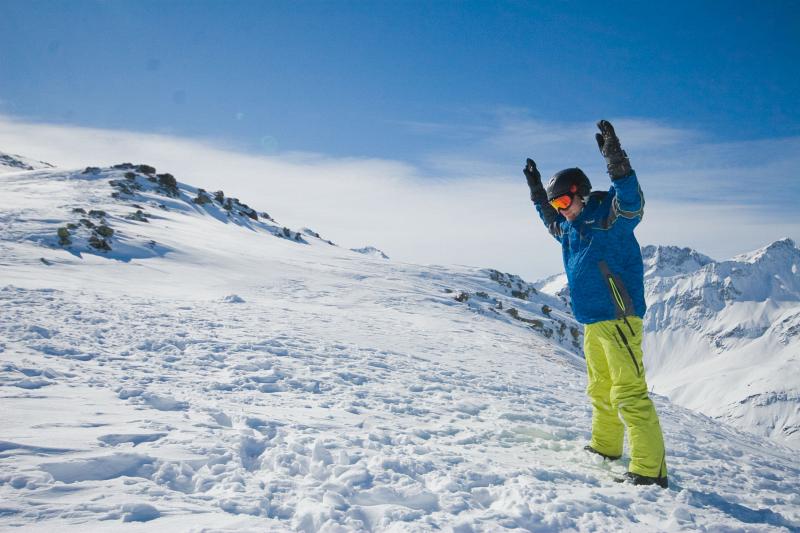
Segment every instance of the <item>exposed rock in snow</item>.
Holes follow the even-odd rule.
[[[385,253],[378,249],[372,246],[367,246],[362,248],[354,248],[350,250],[364,255],[384,259],[390,259]]]
[[[263,235],[269,235],[297,243],[308,244],[307,238],[323,240],[312,236],[305,238],[298,232],[280,225],[270,217],[259,217],[257,212],[236,198],[226,197],[223,191],[216,191],[213,196],[203,190],[178,182],[171,173],[157,173],[154,167],[144,164],[120,163],[109,168],[87,167],[81,170],[50,170],[8,175],[6,198],[10,205],[25,206],[25,192],[41,180],[53,195],[61,195],[62,204],[39,212],[41,219],[26,218],[24,224],[15,224],[11,230],[16,237],[52,247],[61,247],[80,257],[86,254],[98,255],[126,262],[139,259],[160,257],[170,253],[186,252],[188,248],[202,246],[202,239],[183,239],[182,233],[173,231],[173,224],[181,224],[195,218],[243,227]],[[147,233],[151,238],[143,238],[142,226],[160,221]],[[204,224],[198,222],[196,229]]]
[[[54,166],[49,163],[32,159],[17,155],[0,152],[0,174],[5,173],[33,170],[54,168]]]

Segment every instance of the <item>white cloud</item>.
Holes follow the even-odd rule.
[[[547,160],[548,171],[579,163],[567,156],[578,153],[598,189],[608,184],[593,138],[593,124],[504,124],[460,150],[430,154],[427,160],[435,175],[403,161],[372,158],[331,157],[314,153],[289,153],[267,156],[242,153],[223,141],[186,139],[162,135],[23,122],[0,115],[0,150],[42,160],[67,168],[130,162],[152,164],[161,171],[172,172],[180,181],[211,190],[221,189],[293,228],[308,226],[345,247],[378,246],[396,260],[423,263],[454,263],[496,268],[534,279],[560,271],[560,249],[542,226],[528,198],[528,192],[521,169],[527,154]],[[648,201],[646,216],[637,233],[642,243],[687,245],[720,260],[786,236],[800,240],[800,216],[770,213],[737,199],[736,204],[686,202],[680,193],[703,190],[709,182],[767,174],[784,176],[797,157],[795,139],[779,140],[775,146],[764,142],[703,145],[700,149],[683,143],[682,138],[698,139],[700,135],[644,121],[621,120],[615,124],[637,167]],[[772,156],[742,169],[743,156],[731,162],[731,155],[754,149]],[[658,148],[676,153],[690,152],[678,165],[647,154],[659,153]],[[695,169],[690,161],[701,162]]]

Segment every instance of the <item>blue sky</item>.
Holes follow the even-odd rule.
[[[492,122],[497,108],[517,108],[521,116],[543,120],[578,121],[609,117],[645,117],[705,131],[719,139],[756,139],[800,134],[800,76],[795,76],[800,56],[800,4],[793,2],[606,2],[381,2],[30,1],[2,1],[4,15],[0,24],[3,111],[16,116],[85,125],[225,138],[251,150],[309,150],[341,155],[414,158],[431,146],[451,146],[460,140],[404,127],[405,122],[435,122],[472,128]]]
[[[613,120],[652,201],[752,209],[770,229],[762,233],[764,242],[784,235],[797,238],[800,154],[800,38],[800,5],[796,2],[613,2],[387,2],[22,1],[0,0],[0,115],[21,124],[136,132],[198,141],[248,155],[297,161],[307,157],[314,171],[325,172],[318,162],[377,161],[374,171],[403,168],[394,178],[432,184],[479,181],[483,184],[524,184],[520,170],[527,155],[535,158],[546,175],[566,166],[581,165],[600,188],[608,186],[593,138],[593,123],[602,117]],[[44,158],[54,147],[30,141],[28,157]],[[317,212],[302,213],[303,202],[292,200],[292,215],[311,217]],[[765,189],[780,190],[786,201],[777,206]],[[9,151],[16,139],[11,133],[0,150]],[[714,255],[712,240],[701,251]],[[715,251],[720,254],[737,251],[729,247]],[[527,202],[524,185],[518,197]]]

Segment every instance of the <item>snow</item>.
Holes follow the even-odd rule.
[[[696,413],[654,395],[667,442],[671,489],[615,484],[628,461],[607,464],[581,450],[589,437],[590,408],[584,392],[586,376],[580,353],[580,331],[560,298],[546,294],[517,277],[490,269],[415,265],[363,256],[304,231],[294,231],[260,215],[257,221],[217,202],[195,205],[196,188],[178,182],[178,196],[168,196],[140,175],[141,189],[112,199],[112,181],[131,169],[100,169],[96,172],[37,170],[0,176],[5,196],[0,239],[0,404],[3,414],[0,460],[0,528],[48,531],[498,531],[560,531],[796,530],[800,525],[800,470],[793,450]],[[59,245],[56,229],[85,216],[72,209],[105,210],[104,220],[113,231],[107,252],[91,246],[88,226],[76,227],[71,244]],[[136,203],[150,217],[128,218]]]

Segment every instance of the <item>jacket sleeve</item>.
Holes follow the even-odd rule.
[[[609,216],[608,226],[615,225],[621,225],[632,229],[642,220],[645,201],[635,172],[633,170],[628,176],[612,181],[612,189],[614,193]]]
[[[566,220],[564,216],[558,213],[549,203],[543,202],[533,202],[539,215],[545,226],[553,237],[559,242],[561,242],[561,223]]]

